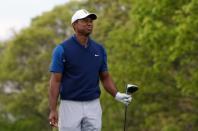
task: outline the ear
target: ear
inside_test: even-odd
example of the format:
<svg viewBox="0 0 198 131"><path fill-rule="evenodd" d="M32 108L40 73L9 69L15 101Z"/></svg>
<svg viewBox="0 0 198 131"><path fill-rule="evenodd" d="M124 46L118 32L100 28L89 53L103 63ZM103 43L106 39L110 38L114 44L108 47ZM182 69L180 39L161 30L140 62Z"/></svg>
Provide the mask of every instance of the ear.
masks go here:
<svg viewBox="0 0 198 131"><path fill-rule="evenodd" d="M76 21L72 23L73 28L77 23L77 21Z"/></svg>
<svg viewBox="0 0 198 131"><path fill-rule="evenodd" d="M75 30L76 23L75 21L72 25L72 26L75 32Z"/></svg>

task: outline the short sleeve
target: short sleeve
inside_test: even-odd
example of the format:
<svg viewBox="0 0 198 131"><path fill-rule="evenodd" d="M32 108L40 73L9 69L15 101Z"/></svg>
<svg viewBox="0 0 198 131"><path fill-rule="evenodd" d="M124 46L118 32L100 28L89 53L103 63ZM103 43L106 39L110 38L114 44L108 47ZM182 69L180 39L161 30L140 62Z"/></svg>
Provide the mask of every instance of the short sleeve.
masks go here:
<svg viewBox="0 0 198 131"><path fill-rule="evenodd" d="M108 71L107 60L107 55L105 50L104 47L101 46L102 52L103 61L101 67L100 68L100 72Z"/></svg>
<svg viewBox="0 0 198 131"><path fill-rule="evenodd" d="M60 45L58 45L58 46L54 48L51 61L50 67L49 71L50 69L50 72L61 73L63 73L64 69L63 55L64 51L63 47Z"/></svg>

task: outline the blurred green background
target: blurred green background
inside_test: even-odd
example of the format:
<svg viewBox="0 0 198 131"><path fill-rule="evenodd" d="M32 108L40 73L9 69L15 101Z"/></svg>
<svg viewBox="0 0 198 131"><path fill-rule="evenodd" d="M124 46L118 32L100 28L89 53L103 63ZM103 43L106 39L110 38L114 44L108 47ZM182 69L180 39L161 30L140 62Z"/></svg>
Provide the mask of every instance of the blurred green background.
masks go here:
<svg viewBox="0 0 198 131"><path fill-rule="evenodd" d="M55 7L52 11L46 12L32 20L31 25L17 33L10 39L0 43L0 131L51 131L48 122L48 92L50 71L48 71L50 63L53 48L62 41L74 33L70 23L71 16L75 10L82 8L86 9L97 14L98 18L94 23L94 30L92 36L95 40L103 44L106 49L108 56L109 72L111 73L119 91L124 92L126 83L137 84L140 88L138 92L133 95L133 102L128 106L127 125L127 131L198 131L198 51L198 0L96 0L87 0L79 2L71 1L63 5ZM108 94L104 90L101 85L101 102L103 110L103 122L102 131L123 131L124 113L124 105L116 101Z"/></svg>

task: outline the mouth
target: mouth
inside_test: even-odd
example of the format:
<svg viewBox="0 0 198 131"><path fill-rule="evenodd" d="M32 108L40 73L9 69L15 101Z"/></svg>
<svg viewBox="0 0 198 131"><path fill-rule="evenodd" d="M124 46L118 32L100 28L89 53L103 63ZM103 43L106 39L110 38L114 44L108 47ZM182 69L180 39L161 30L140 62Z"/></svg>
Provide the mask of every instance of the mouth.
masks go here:
<svg viewBox="0 0 198 131"><path fill-rule="evenodd" d="M92 27L88 27L87 29L88 31L92 31Z"/></svg>

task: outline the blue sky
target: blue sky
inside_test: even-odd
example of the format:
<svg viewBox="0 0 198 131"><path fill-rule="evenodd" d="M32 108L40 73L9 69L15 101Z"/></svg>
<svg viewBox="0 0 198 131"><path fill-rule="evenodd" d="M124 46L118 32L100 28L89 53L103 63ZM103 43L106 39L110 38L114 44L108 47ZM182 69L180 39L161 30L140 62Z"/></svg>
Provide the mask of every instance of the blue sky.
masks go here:
<svg viewBox="0 0 198 131"><path fill-rule="evenodd" d="M0 0L0 40L5 40L12 36L12 31L18 31L22 28L27 27L30 23L32 18L34 18L34 17L42 14L43 12L52 10L56 5L60 5L65 3L69 1L70 0Z"/></svg>

